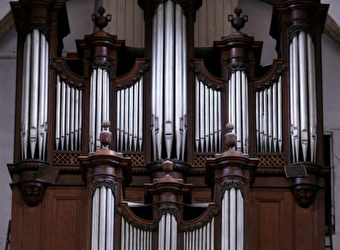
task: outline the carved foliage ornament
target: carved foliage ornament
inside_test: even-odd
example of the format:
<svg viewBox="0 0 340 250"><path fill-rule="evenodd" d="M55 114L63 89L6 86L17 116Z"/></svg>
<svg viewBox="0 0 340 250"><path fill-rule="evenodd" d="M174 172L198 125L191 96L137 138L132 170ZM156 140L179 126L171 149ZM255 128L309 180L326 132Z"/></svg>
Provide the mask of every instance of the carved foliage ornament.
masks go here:
<svg viewBox="0 0 340 250"><path fill-rule="evenodd" d="M248 72L248 69L249 67L247 63L237 62L239 63L232 63L228 65L228 79L230 79L231 75L237 71L242 71L246 73Z"/></svg>
<svg viewBox="0 0 340 250"><path fill-rule="evenodd" d="M157 212L159 220L163 215L169 214L168 213L172 215L176 218L177 221L178 219L178 212L179 214L178 208L174 207L163 207L159 208Z"/></svg>
<svg viewBox="0 0 340 250"><path fill-rule="evenodd" d="M93 181L92 192L92 194L93 196L97 188L103 187L103 186L111 189L114 195L116 194L117 187L117 183L115 181L111 180L98 179Z"/></svg>
<svg viewBox="0 0 340 250"><path fill-rule="evenodd" d="M220 184L221 193L221 197L223 197L225 192L226 191L231 189L232 188L239 189L241 191L242 195L243 196L244 196L244 192L245 184L241 181L227 181Z"/></svg>
<svg viewBox="0 0 340 250"><path fill-rule="evenodd" d="M201 64L203 63L194 63L191 65L191 69L195 72L194 73L198 80L199 81L206 85L209 89L210 88L214 90L221 91L223 90L223 84L218 83L211 80L203 73L202 67Z"/></svg>
<svg viewBox="0 0 340 250"><path fill-rule="evenodd" d="M24 29L24 36L28 36L26 35L32 32L32 31L36 29L39 30L40 33L44 34L47 40L49 40L50 36L50 28L48 24L46 23L40 23L33 22L25 24Z"/></svg>
<svg viewBox="0 0 340 250"><path fill-rule="evenodd" d="M312 37L313 40L315 40L316 35L316 31L315 27L312 26L307 24L296 24L298 25L293 25L288 28L288 39L289 43L291 43L293 38L299 35L301 33L299 32L304 32L308 34Z"/></svg>

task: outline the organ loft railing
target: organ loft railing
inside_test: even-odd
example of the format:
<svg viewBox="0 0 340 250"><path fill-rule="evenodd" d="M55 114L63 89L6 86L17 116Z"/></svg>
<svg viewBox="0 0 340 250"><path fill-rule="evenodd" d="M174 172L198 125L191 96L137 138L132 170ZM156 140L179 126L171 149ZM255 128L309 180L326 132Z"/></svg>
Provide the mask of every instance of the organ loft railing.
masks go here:
<svg viewBox="0 0 340 250"><path fill-rule="evenodd" d="M123 41L103 30L111 18L102 7L92 17L97 31L77 41L77 59L61 58L62 39L68 32L65 3L57 1L34 0L11 3L18 31L18 66L15 164L9 168L27 205L38 206L48 185L73 187L74 183L85 188L86 203L86 247L95 249L244 249L250 234L248 223L250 204L244 201L249 199L257 167L260 173L283 174L284 167L301 166L311 174L306 179L294 178L290 187L295 195L302 188L317 193L319 186L317 179L322 170L322 102L321 81L319 48L323 22L327 8L313 0L289 1L274 8L271 34L278 42L277 50L279 57L270 67L263 67L259 64L262 44L240 31L248 19L239 8L234 9L236 16L228 16L235 32L214 43L211 49L193 47L195 13L202 3L194 0L182 1L138 1L145 14L145 49L128 48ZM40 172L51 166L55 178L45 182L38 178ZM301 207L308 207L314 200L309 200ZM314 19L303 19L311 14L316 15ZM28 16L22 13L29 10L34 14ZM209 57L199 51L209 51Z"/></svg>

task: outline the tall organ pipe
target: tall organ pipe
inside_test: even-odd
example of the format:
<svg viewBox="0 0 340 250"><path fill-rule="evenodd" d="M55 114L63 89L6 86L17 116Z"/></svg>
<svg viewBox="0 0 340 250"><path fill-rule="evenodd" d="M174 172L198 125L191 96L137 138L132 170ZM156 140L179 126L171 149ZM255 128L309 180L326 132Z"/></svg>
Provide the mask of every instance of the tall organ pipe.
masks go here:
<svg viewBox="0 0 340 250"><path fill-rule="evenodd" d="M290 103L291 105L290 116L292 132L291 142L292 150L292 162L307 161L316 162L316 129L317 123L316 92L315 67L315 54L313 41L310 34L302 30L292 38L290 46L290 71Z"/></svg>
<svg viewBox="0 0 340 250"><path fill-rule="evenodd" d="M101 147L100 141L99 134L101 130L101 125L104 120L109 120L109 112L110 102L108 93L109 87L109 75L107 70L95 67L92 71L91 76L90 85L90 110L89 133L89 147L91 152L93 152Z"/></svg>
<svg viewBox="0 0 340 250"><path fill-rule="evenodd" d="M47 97L48 91L48 74L49 52L49 44L44 34L39 29L33 29L26 37L24 45L23 71L22 86L21 128L21 155L22 159L38 159L45 160L46 156L47 119L48 103Z"/></svg>
<svg viewBox="0 0 340 250"><path fill-rule="evenodd" d="M187 111L186 104L186 94L187 83L186 74L187 66L185 49L186 35L186 19L181 7L179 4L169 0L160 3L157 7L153 22L152 57L152 105L151 109L152 115L152 125L151 129L153 148L154 148L153 157L154 161L161 158L176 158L184 161L184 149L186 141L186 117Z"/></svg>
<svg viewBox="0 0 340 250"><path fill-rule="evenodd" d="M228 118L228 122L235 124L235 132L238 136L236 148L246 154L248 154L248 149L249 127L248 116L247 112L248 108L248 83L246 73L242 70L234 70L236 71L231 71L230 76L228 83L228 88L229 92L228 96L229 100Z"/></svg>

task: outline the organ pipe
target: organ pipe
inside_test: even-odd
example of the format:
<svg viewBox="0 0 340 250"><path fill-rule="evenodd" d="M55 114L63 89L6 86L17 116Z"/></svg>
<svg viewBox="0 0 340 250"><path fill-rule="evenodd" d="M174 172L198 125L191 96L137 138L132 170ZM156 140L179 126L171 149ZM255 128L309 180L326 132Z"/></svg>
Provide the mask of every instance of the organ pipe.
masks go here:
<svg viewBox="0 0 340 250"><path fill-rule="evenodd" d="M101 249L105 250L109 250L113 249L114 243L114 209L115 199L111 189L105 186L101 186L96 188L94 194L92 202L92 223L91 246L91 250L97 250Z"/></svg>
<svg viewBox="0 0 340 250"><path fill-rule="evenodd" d="M201 81L196 77L195 81L196 91L195 89L196 100L195 104L196 116L195 125L196 129L195 134L196 152L219 152L221 148L221 92L208 87L205 83Z"/></svg>
<svg viewBox="0 0 340 250"><path fill-rule="evenodd" d="M248 154L249 125L248 116L248 82L246 74L243 70L235 70L230 73L228 84L228 88L229 92L228 96L229 100L228 111L228 122L235 124L235 132L238 136L237 142L236 149L241 151L245 154Z"/></svg>
<svg viewBox="0 0 340 250"><path fill-rule="evenodd" d="M110 102L108 93L109 87L109 74L107 70L95 67L92 71L91 75L90 86L90 110L89 133L89 146L90 152L94 152L96 150L100 149L101 145L100 143L99 134L101 130L101 125L104 120L109 120L109 112Z"/></svg>
<svg viewBox="0 0 340 250"><path fill-rule="evenodd" d="M315 51L313 41L311 35L307 32L302 30L293 37L289 47L290 63L290 101L291 107L290 111L291 129L292 162L307 161L316 162L316 129L317 123L316 92L315 67Z"/></svg>
<svg viewBox="0 0 340 250"><path fill-rule="evenodd" d="M117 96L116 100L117 112L116 118L117 130L117 137L116 146L117 150L122 151L141 151L143 143L143 96L143 78L140 78L137 82L130 86L124 89L117 90Z"/></svg>
<svg viewBox="0 0 340 250"><path fill-rule="evenodd" d="M152 55L153 62L152 65L152 105L151 109L152 117L151 128L152 140L154 151L153 159L156 160L160 158L175 158L184 160L184 156L186 140L186 118L187 120L186 95L187 81L185 73L187 69L186 50L186 19L181 6L173 1L163 1L157 7L153 22Z"/></svg>
<svg viewBox="0 0 340 250"><path fill-rule="evenodd" d="M74 86L72 86L68 83L61 79L60 75L57 75L56 94L56 99L55 103L56 107L55 112L56 112L55 117L55 150L67 151L65 150L77 151L81 150L81 128L82 120L81 116L82 112L82 91Z"/></svg>
<svg viewBox="0 0 340 250"><path fill-rule="evenodd" d="M21 125L21 153L22 159L33 159L35 158L43 160L46 158L47 119L48 105L47 95L48 93L48 74L49 52L49 44L44 34L39 29L33 29L26 37L24 45L23 72L22 85L23 83L22 92Z"/></svg>
<svg viewBox="0 0 340 250"><path fill-rule="evenodd" d="M244 245L244 202L241 190L234 187L232 187L224 192L221 204L221 218L222 216L221 225L221 249L231 249L229 250L235 249L239 250L243 249Z"/></svg>
<svg viewBox="0 0 340 250"><path fill-rule="evenodd" d="M278 77L278 79L270 84L258 89L255 96L256 100L256 123L257 145L257 151L263 153L277 153L282 152L282 109L283 105L282 100L282 90L281 77Z"/></svg>

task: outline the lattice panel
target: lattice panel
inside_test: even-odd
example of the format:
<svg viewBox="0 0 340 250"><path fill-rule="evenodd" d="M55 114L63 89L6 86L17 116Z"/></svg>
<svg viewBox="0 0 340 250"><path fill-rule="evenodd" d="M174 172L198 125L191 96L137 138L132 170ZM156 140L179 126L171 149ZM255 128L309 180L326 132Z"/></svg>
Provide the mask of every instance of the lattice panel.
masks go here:
<svg viewBox="0 0 340 250"><path fill-rule="evenodd" d="M284 155L258 155L259 162L258 166L261 167L284 167Z"/></svg>
<svg viewBox="0 0 340 250"><path fill-rule="evenodd" d="M79 161L78 158L80 155L80 153L75 153L71 152L73 153L54 153L53 158L54 165L79 165Z"/></svg>
<svg viewBox="0 0 340 250"><path fill-rule="evenodd" d="M207 158L211 158L215 156L213 154L211 155L195 155L194 158L194 162L193 167L205 167L206 165L206 160Z"/></svg>
<svg viewBox="0 0 340 250"><path fill-rule="evenodd" d="M142 154L124 154L125 157L130 157L131 159L131 163L133 167L144 166L144 155Z"/></svg>

